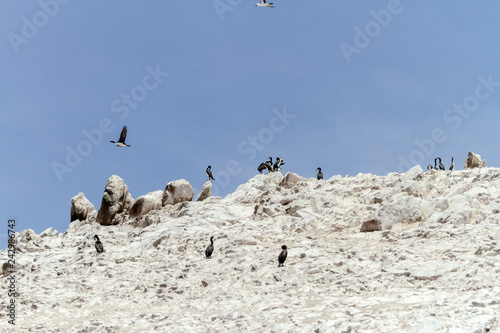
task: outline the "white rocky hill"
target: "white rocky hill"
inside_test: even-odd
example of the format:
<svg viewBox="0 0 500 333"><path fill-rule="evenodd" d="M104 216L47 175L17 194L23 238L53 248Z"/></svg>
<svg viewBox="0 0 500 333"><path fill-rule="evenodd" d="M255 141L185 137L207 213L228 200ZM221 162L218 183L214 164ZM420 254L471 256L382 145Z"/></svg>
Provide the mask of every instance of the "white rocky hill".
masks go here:
<svg viewBox="0 0 500 333"><path fill-rule="evenodd" d="M38 236L31 229L18 233L17 270L17 315L15 328L9 324L5 309L0 315L0 332L386 332L500 332L500 169L484 168L456 171L424 171L418 166L403 174L394 173L384 176L361 174L354 177L333 177L327 180L306 179L294 174L257 175L225 198L209 196L209 183L204 190L204 201L184 201L175 199L193 197L185 181L167 185L169 195L158 191L134 200L118 176L109 179L99 214L82 194L74 198L71 215L74 220L63 234L49 228ZM288 257L283 268L278 268L277 258L283 245L288 245ZM215 250L210 260L203 257L211 235L215 237ZM97 233L104 245L105 252L97 256L93 238ZM6 284L2 284L1 308L8 306Z"/></svg>

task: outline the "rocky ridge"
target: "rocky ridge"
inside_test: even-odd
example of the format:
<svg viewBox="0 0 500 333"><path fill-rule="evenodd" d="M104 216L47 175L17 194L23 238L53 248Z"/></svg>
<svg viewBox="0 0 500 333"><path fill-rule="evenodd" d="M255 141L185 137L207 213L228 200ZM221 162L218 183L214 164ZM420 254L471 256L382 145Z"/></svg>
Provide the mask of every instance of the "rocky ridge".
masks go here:
<svg viewBox="0 0 500 333"><path fill-rule="evenodd" d="M499 332L500 309L500 169L492 168L425 172L418 166L403 174L392 173L386 176L360 174L354 177L335 176L327 180L307 179L293 173L257 175L225 198L208 197L203 200L160 205L161 193L153 192L133 203L121 187L119 197L107 191L107 198L118 198L122 206L113 210L121 218L107 221L117 225L102 225L95 222L96 211L86 213L89 219L72 222L63 234L49 228L37 236L31 229L17 234L18 318L14 332L147 332L155 330L171 332ZM277 268L277 257L283 244L288 245L288 257L283 268ZM212 234L215 238L215 250L211 259L204 259L204 251ZM98 233L106 251L97 256L92 237ZM6 312L0 313L0 328L2 332L13 328L7 324ZM9 299L3 297L0 305L5 308ZM5 283L1 291L7 295Z"/></svg>

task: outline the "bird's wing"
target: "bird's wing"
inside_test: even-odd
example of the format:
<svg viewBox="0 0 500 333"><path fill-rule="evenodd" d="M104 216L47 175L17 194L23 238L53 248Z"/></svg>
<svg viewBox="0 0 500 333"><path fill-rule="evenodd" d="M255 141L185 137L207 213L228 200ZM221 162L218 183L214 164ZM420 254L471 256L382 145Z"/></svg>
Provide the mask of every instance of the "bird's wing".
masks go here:
<svg viewBox="0 0 500 333"><path fill-rule="evenodd" d="M262 4L266 4L266 0L260 0L261 5Z"/></svg>
<svg viewBox="0 0 500 333"><path fill-rule="evenodd" d="M127 135L127 127L125 126L124 125L120 136L119 142L120 142L124 143Z"/></svg>

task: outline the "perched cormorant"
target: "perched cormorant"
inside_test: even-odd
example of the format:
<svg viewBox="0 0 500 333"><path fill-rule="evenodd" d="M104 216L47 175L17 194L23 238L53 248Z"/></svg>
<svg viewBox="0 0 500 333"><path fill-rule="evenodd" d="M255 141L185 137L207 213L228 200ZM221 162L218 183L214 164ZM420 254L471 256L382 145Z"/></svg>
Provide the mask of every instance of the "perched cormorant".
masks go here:
<svg viewBox="0 0 500 333"><path fill-rule="evenodd" d="M274 171L273 168L273 164L272 157L269 157L269 160L265 162L264 162L266 166L266 167L268 170L268 172L272 172Z"/></svg>
<svg viewBox="0 0 500 333"><path fill-rule="evenodd" d="M212 235L210 239L211 243L206 249L205 254L207 259L211 259L212 254L214 249L213 241L213 237Z"/></svg>
<svg viewBox="0 0 500 333"><path fill-rule="evenodd" d="M278 157L277 156L276 161L273 166L273 171L281 171L280 166L285 164L283 159L281 159Z"/></svg>
<svg viewBox="0 0 500 333"><path fill-rule="evenodd" d="M127 127L125 126L124 125L119 139L117 142L113 141L109 141L112 143L115 143L117 147L130 147L130 145L126 144L125 141L127 134Z"/></svg>
<svg viewBox="0 0 500 333"><path fill-rule="evenodd" d="M279 264L278 267L283 267L283 265L287 257L287 247L288 246L284 245L280 248L282 248L282 251L279 256L278 259Z"/></svg>
<svg viewBox="0 0 500 333"><path fill-rule="evenodd" d="M277 157L275 162L273 166L273 171L278 171L280 165L281 165L280 161L281 163L281 159L278 157Z"/></svg>
<svg viewBox="0 0 500 333"><path fill-rule="evenodd" d="M211 170L211 166L209 165L206 169L206 173L208 176L210 181L212 178L212 180L216 180L213 177Z"/></svg>
<svg viewBox="0 0 500 333"><path fill-rule="evenodd" d="M95 245L95 247L98 253L102 253L103 251L103 245L98 236L99 235L95 235L94 238L96 240Z"/></svg>
<svg viewBox="0 0 500 333"><path fill-rule="evenodd" d="M269 160L264 162L259 165L258 170L261 174L263 170L267 169L269 173L273 171L273 168L272 157L269 157Z"/></svg>
<svg viewBox="0 0 500 333"><path fill-rule="evenodd" d="M437 170L438 170L437 161L438 158L435 158L435 162L434 169Z"/></svg>
<svg viewBox="0 0 500 333"><path fill-rule="evenodd" d="M451 164L449 170L452 171L454 170L454 157L452 157L451 160Z"/></svg>
<svg viewBox="0 0 500 333"><path fill-rule="evenodd" d="M317 168L318 172L317 175L317 179L319 180L323 179L323 174L320 167Z"/></svg>
<svg viewBox="0 0 500 333"><path fill-rule="evenodd" d="M428 165L427 168L428 170L432 170L433 169L432 165Z"/></svg>
<svg viewBox="0 0 500 333"><path fill-rule="evenodd" d="M444 167L444 163L443 165L440 157L436 158L439 160L439 170L446 170L445 165Z"/></svg>

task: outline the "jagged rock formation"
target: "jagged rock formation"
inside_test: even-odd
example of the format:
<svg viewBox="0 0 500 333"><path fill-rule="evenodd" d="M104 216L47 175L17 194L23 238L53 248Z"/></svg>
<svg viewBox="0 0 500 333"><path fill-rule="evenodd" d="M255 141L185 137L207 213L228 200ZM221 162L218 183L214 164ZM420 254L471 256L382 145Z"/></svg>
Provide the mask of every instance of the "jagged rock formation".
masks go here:
<svg viewBox="0 0 500 333"><path fill-rule="evenodd" d="M144 215L153 210L161 209L162 205L163 191L160 190L158 191L151 192L136 199L129 212L131 217L140 217Z"/></svg>
<svg viewBox="0 0 500 333"><path fill-rule="evenodd" d="M196 202L189 201L154 209L136 218L126 215L118 226L106 226L86 221L73 221L64 234L48 229L39 236L29 230L18 234L17 274L20 293L17 299L22 313L16 324L15 331L69 332L73 331L132 332L154 331L189 332L247 331L254 332L496 332L500 329L500 169L484 168L454 171L430 171L425 174L419 166L403 174L392 173L386 176L362 174L352 177L335 176L323 181L279 174L257 175L225 198L212 197ZM217 239L212 259L206 261L204 253L210 235ZM283 244L289 248L285 267L279 269L277 258ZM93 234L99 235L106 252L97 256L94 247ZM6 332L6 313L0 312L0 328ZM1 297L0 306L5 308L9 298ZM1 284L3 295L7 295L6 284Z"/></svg>
<svg viewBox="0 0 500 333"><path fill-rule="evenodd" d="M194 195L194 191L189 182L183 179L171 182L166 185L163 195L162 205L172 205L183 202L187 201L191 201Z"/></svg>
<svg viewBox="0 0 500 333"><path fill-rule="evenodd" d="M199 194L196 199L196 201L202 201L206 199L212 195L212 182L209 180L205 182L201 189Z"/></svg>
<svg viewBox="0 0 500 333"><path fill-rule="evenodd" d="M101 204L96 218L97 222L103 225L114 225L123 221L124 215L131 207L134 201L129 192L128 188L123 179L113 174L107 181Z"/></svg>
<svg viewBox="0 0 500 333"><path fill-rule="evenodd" d="M85 197L84 193L80 192L79 194L75 196L71 199L71 203L70 222L77 220L86 220L90 218L90 214L95 211L94 205Z"/></svg>
<svg viewBox="0 0 500 333"><path fill-rule="evenodd" d="M476 154L471 151L469 151L466 160L464 164L464 169L468 169L480 167L487 167L487 163L486 160L482 160L480 155Z"/></svg>

